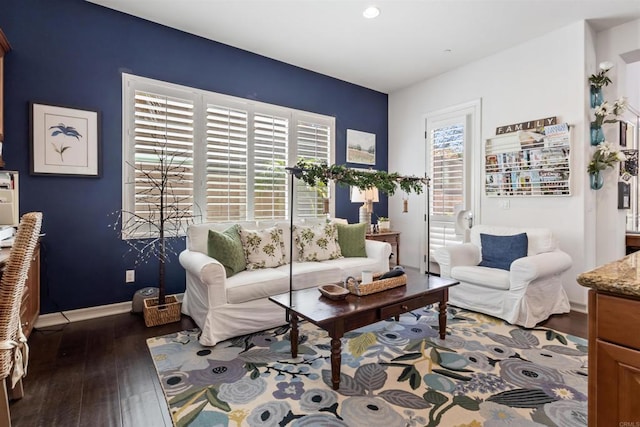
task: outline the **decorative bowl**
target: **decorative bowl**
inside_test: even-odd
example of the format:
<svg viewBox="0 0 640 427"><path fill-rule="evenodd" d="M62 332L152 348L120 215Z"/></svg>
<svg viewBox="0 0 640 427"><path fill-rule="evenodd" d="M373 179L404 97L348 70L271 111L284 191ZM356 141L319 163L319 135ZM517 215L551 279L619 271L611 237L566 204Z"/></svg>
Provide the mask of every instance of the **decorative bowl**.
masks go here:
<svg viewBox="0 0 640 427"><path fill-rule="evenodd" d="M318 287L318 289L322 295L330 299L335 300L340 300L346 298L346 296L350 294L349 290L341 286L333 284L326 284Z"/></svg>

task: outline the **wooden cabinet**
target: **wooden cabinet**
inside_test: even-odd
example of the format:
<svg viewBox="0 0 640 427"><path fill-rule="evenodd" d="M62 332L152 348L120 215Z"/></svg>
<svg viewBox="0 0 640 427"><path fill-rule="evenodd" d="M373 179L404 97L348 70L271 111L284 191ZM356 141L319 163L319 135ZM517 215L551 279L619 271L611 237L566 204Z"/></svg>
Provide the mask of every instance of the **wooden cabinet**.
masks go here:
<svg viewBox="0 0 640 427"><path fill-rule="evenodd" d="M637 425L640 421L640 406L637 401L640 394L640 334L640 299L589 290L589 373L588 410L590 427L607 426Z"/></svg>
<svg viewBox="0 0 640 427"><path fill-rule="evenodd" d="M30 267L25 285L22 301L20 316L24 334L28 337L32 330L39 315L40 309L40 245L38 244L35 249L31 262Z"/></svg>

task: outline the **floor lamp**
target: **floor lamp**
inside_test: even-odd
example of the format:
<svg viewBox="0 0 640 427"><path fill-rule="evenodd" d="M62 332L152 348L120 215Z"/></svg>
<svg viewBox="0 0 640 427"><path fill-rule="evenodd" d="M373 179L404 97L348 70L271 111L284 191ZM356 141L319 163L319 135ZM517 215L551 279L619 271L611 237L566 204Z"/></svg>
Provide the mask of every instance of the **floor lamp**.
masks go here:
<svg viewBox="0 0 640 427"><path fill-rule="evenodd" d="M294 245L293 236L293 221L294 211L293 207L294 203L294 178L301 178L303 170L298 167L287 167L285 168L290 175L290 196L289 200L290 208L290 233L289 256L289 306L293 308L292 298L293 282L293 249ZM290 322L290 314L288 310L286 312L286 321Z"/></svg>

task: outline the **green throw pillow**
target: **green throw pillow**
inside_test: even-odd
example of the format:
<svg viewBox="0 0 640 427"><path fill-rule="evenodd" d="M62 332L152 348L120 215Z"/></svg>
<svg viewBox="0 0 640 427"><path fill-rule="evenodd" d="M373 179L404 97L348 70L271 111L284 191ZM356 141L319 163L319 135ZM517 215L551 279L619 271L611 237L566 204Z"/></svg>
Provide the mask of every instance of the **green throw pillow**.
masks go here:
<svg viewBox="0 0 640 427"><path fill-rule="evenodd" d="M228 278L237 273L246 269L246 260L237 224L221 232L209 230L207 250L209 256L216 259L224 266Z"/></svg>
<svg viewBox="0 0 640 427"><path fill-rule="evenodd" d="M357 224L337 224L338 236L338 241L343 257L367 257L365 246L366 223L359 223Z"/></svg>

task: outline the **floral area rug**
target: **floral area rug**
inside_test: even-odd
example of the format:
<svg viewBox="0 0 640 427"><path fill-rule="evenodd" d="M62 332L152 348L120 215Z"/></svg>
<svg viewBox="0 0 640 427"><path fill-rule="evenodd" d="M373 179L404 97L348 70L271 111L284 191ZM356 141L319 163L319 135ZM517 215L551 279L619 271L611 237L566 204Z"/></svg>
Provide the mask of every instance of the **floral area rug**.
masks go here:
<svg viewBox="0 0 640 427"><path fill-rule="evenodd" d="M437 312L428 307L401 316L400 321L384 321L347 333L342 341L341 387L334 391L331 386L330 339L326 332L307 322L300 323L298 358L291 358L288 326L282 327L225 341L213 347L203 347L198 342L199 330L194 329L147 340L176 426L345 426L352 427L449 426L468 427L491 426L551 426L566 427L587 426L587 343L584 339L544 328L522 329L490 317L449 307L446 340L439 340Z"/></svg>

